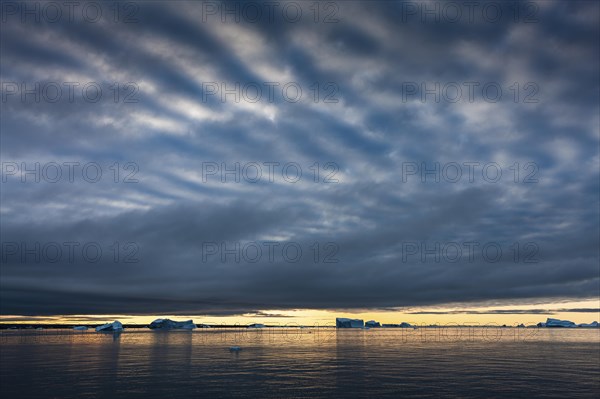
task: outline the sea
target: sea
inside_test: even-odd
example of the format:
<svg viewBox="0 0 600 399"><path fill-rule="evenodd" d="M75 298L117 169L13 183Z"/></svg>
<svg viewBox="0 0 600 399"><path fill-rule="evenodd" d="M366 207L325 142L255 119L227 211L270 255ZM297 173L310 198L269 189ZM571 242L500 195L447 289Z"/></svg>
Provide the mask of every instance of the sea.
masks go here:
<svg viewBox="0 0 600 399"><path fill-rule="evenodd" d="M55 329L41 330L0 330L0 393L3 398L337 398L600 398L600 329L505 328L473 327L440 328L431 327L416 329L374 328L369 330L324 328L200 329L192 331L157 331L146 329L127 329L119 334Z"/></svg>

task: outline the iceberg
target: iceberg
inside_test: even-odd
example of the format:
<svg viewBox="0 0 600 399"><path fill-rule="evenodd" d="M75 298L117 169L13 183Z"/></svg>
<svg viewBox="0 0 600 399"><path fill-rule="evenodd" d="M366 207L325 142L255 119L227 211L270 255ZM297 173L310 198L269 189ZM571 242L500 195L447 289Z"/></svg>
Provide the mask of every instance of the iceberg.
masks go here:
<svg viewBox="0 0 600 399"><path fill-rule="evenodd" d="M256 324L252 324L246 327L249 328L255 328L257 329L266 327L263 325L265 324L261 324L255 323Z"/></svg>
<svg viewBox="0 0 600 399"><path fill-rule="evenodd" d="M381 325L380 323L373 320L372 320L365 322L365 327L373 328L377 327L381 327Z"/></svg>
<svg viewBox="0 0 600 399"><path fill-rule="evenodd" d="M177 329L192 330L198 327L191 320L183 321L179 322L168 319L155 319L149 326L150 329L166 330Z"/></svg>
<svg viewBox="0 0 600 399"><path fill-rule="evenodd" d="M123 331L123 327L121 323L119 321L115 321L112 323L108 323L101 326L96 327L96 332L119 332Z"/></svg>
<svg viewBox="0 0 600 399"><path fill-rule="evenodd" d="M550 318L548 318L545 324L545 327L549 328L553 328L560 327L565 328L576 327L576 324L570 321L566 320L562 320Z"/></svg>
<svg viewBox="0 0 600 399"><path fill-rule="evenodd" d="M595 321L591 323L583 323L578 325L578 327L587 328L597 328L599 327L599 323L596 321Z"/></svg>
<svg viewBox="0 0 600 399"><path fill-rule="evenodd" d="M383 324L382 327L387 328L417 328L415 327L414 327L410 324L406 322L403 322L399 324Z"/></svg>
<svg viewBox="0 0 600 399"><path fill-rule="evenodd" d="M87 326L77 326L73 327L73 330L81 331L85 331L89 329L88 328Z"/></svg>
<svg viewBox="0 0 600 399"><path fill-rule="evenodd" d="M364 321L360 319L337 318L336 318L336 327L339 328L363 328L364 326Z"/></svg>

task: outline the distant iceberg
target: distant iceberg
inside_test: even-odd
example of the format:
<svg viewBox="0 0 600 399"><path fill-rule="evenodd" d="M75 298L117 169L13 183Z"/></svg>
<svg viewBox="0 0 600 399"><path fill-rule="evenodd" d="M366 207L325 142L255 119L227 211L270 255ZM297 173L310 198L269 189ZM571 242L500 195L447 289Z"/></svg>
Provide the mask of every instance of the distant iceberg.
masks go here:
<svg viewBox="0 0 600 399"><path fill-rule="evenodd" d="M120 321L115 321L112 323L108 323L101 326L96 327L96 332L119 332L123 331L123 326Z"/></svg>
<svg viewBox="0 0 600 399"><path fill-rule="evenodd" d="M254 323L255 324L248 325L247 328L253 328L257 329L264 328L265 326L264 324Z"/></svg>
<svg viewBox="0 0 600 399"><path fill-rule="evenodd" d="M541 322L537 324L537 327L558 328L573 328L577 327L586 328L596 328L600 327L597 321L590 323L582 323L578 325L572 321L555 319L549 317L546 322Z"/></svg>
<svg viewBox="0 0 600 399"><path fill-rule="evenodd" d="M561 320L552 318L548 318L545 323L541 322L537 324L538 327L557 328L568 328L577 327L577 325L573 322L566 320Z"/></svg>
<svg viewBox="0 0 600 399"><path fill-rule="evenodd" d="M414 328L412 325L406 322L403 322L399 324L382 324L382 327L387 328Z"/></svg>
<svg viewBox="0 0 600 399"><path fill-rule="evenodd" d="M337 318L336 318L336 327L339 328L363 328L364 326L364 321L360 319Z"/></svg>
<svg viewBox="0 0 600 399"><path fill-rule="evenodd" d="M168 319L155 319L149 326L150 329L166 330L177 329L192 330L198 327L191 320L183 321L179 322Z"/></svg>
<svg viewBox="0 0 600 399"><path fill-rule="evenodd" d="M380 323L373 320L372 320L365 322L365 327L374 328L381 327L381 325Z"/></svg>
<svg viewBox="0 0 600 399"><path fill-rule="evenodd" d="M85 331L89 329L88 328L87 326L77 326L73 327L73 330L81 331Z"/></svg>

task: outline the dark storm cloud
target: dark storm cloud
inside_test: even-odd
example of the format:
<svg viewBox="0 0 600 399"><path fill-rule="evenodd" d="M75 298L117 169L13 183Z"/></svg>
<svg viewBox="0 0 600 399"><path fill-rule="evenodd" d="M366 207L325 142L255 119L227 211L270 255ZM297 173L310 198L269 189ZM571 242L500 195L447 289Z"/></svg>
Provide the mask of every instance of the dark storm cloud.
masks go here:
<svg viewBox="0 0 600 399"><path fill-rule="evenodd" d="M541 309L513 309L491 310L482 311L468 310L444 311L424 311L410 312L407 314L422 314L420 315L429 314L437 315L446 314L479 314L477 315L486 314L546 314L550 315L563 312L574 313L600 313L600 309L588 308L574 308L572 309L557 309L553 310Z"/></svg>
<svg viewBox="0 0 600 399"><path fill-rule="evenodd" d="M2 267L0 301L3 314L38 315L69 314L166 314L263 315L264 309L376 309L477 302L535 303L541 300L598 298L599 292L598 19L597 2L540 2L536 22L468 20L423 23L418 16L407 19L401 2L339 2L339 23L315 23L307 6L302 19L294 24L282 19L222 23L219 16L203 19L201 3L139 2L138 23L113 22L107 17L94 24L83 21L29 24L11 15L2 26L2 130L0 152L3 164L1 215ZM99 102L88 102L76 89L74 102L64 94L56 103L8 94L8 82L33 88L35 82L97 82L104 91ZM207 163L230 169L256 162L297 163L304 175L295 184L283 178L278 168L273 183L264 174L260 181L221 182L221 175L203 176ZM207 244L228 245L271 242L299 244L304 256L292 263L278 252L272 261L265 253L256 263L217 254L206 258ZM429 96L421 102L422 90L452 82L496 83L504 92L498 102L486 101L478 88L474 100L450 101ZM279 82L272 100L265 92L258 102L226 100L207 93L206 82L228 85ZM73 182L68 181L65 169L61 181L20 182L20 175L7 173L6 165L31 168L38 164L79 162ZM432 169L436 164L480 162L472 183L465 167L458 183L406 174L406 165ZM41 248L78 242L73 262L64 254L53 264ZM422 251L455 243L465 252L458 260L437 249L440 260ZM300 102L286 101L280 87L295 81L304 91ZM496 183L482 177L481 164L499 164L503 177ZM101 258L93 262L81 255L81 247L91 243L103 249ZM97 182L87 181L80 168L93 162L103 171ZM490 242L503 250L492 262L480 248ZM135 102L123 103L128 83L136 84ZM118 103L109 85L120 83ZM319 183L313 182L315 161L320 167ZM464 248L475 241L480 247L471 254ZM519 82L519 102L514 100L514 82ZM319 84L319 102L313 101L315 83ZM415 84L415 92L407 93L407 84ZM322 183L327 175L339 182ZM529 94L538 102L522 102ZM336 102L323 102L329 93ZM139 182L125 182L128 175Z"/></svg>

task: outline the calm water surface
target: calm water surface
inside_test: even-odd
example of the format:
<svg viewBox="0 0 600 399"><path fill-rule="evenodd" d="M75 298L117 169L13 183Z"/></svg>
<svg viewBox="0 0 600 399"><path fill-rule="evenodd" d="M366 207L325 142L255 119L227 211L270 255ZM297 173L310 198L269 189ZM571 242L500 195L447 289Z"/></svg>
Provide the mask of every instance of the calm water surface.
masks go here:
<svg viewBox="0 0 600 399"><path fill-rule="evenodd" d="M209 329L190 332L159 332L147 330L128 330L119 335L59 330L17 330L0 332L0 390L3 398L43 397L48 398L127 397L161 398L180 397L332 398L403 397L517 398L546 397L562 398L581 397L597 398L600 393L600 330L467 328L406 330L400 329L344 330L307 328L224 331ZM243 348L238 353L228 350L234 344Z"/></svg>

